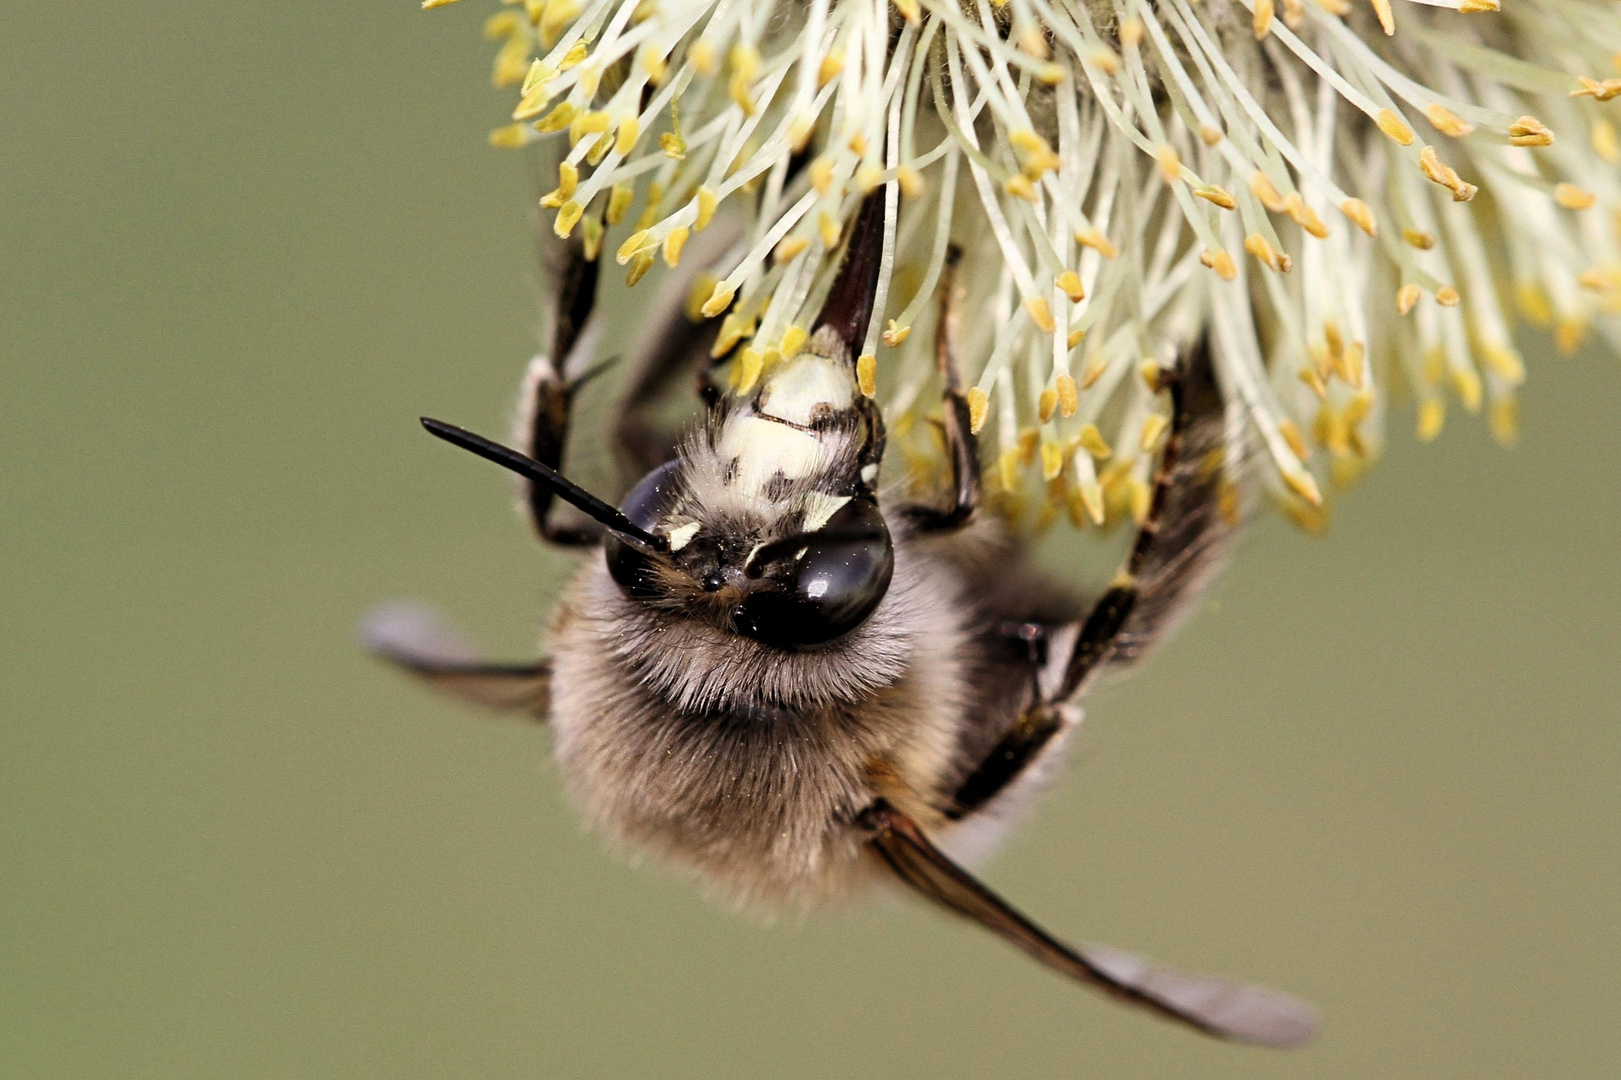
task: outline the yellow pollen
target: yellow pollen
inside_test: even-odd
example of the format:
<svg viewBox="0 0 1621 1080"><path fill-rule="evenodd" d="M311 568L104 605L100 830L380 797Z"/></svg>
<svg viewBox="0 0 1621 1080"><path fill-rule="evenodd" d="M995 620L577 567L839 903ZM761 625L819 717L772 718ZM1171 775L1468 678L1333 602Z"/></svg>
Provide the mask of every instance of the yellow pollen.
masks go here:
<svg viewBox="0 0 1621 1080"><path fill-rule="evenodd" d="M1226 210L1235 210L1237 205L1236 200L1228 191L1218 185L1204 185L1194 189L1192 193L1196 196L1205 200Z"/></svg>
<svg viewBox="0 0 1621 1080"><path fill-rule="evenodd" d="M629 288L635 286L650 268L654 265L655 258L651 251L641 253L635 256L627 273L626 283Z"/></svg>
<svg viewBox="0 0 1621 1080"><path fill-rule="evenodd" d="M1419 158L1420 168L1426 178L1439 185L1447 188L1452 192L1454 201L1469 201L1478 190L1475 185L1464 182L1452 168L1441 161L1434 147L1427 145L1422 148Z"/></svg>
<svg viewBox="0 0 1621 1080"><path fill-rule="evenodd" d="M1038 193L1028 177L1021 173L1015 173L1005 181L1003 187L1008 194L1034 202L1038 199Z"/></svg>
<svg viewBox="0 0 1621 1080"><path fill-rule="evenodd" d="M1576 98L1589 96L1600 102L1608 101L1621 93L1621 79L1608 79L1600 81L1587 76L1580 76L1578 80L1581 84L1581 89L1571 91L1569 97Z"/></svg>
<svg viewBox="0 0 1621 1080"><path fill-rule="evenodd" d="M458 2L458 0L422 0L421 6L422 10L431 10Z"/></svg>
<svg viewBox="0 0 1621 1080"><path fill-rule="evenodd" d="M600 254L602 242L607 234L600 218L593 216L584 219L584 231L582 241L583 254L588 262L596 262Z"/></svg>
<svg viewBox="0 0 1621 1080"><path fill-rule="evenodd" d="M525 145L528 135L525 124L513 124L493 129L489 134L489 145L498 149L517 149ZM455 0L441 0L447 4Z"/></svg>
<svg viewBox="0 0 1621 1080"><path fill-rule="evenodd" d="M857 169L854 179L857 189L862 195L866 195L877 189L883 182L883 171L875 166L869 165L863 165Z"/></svg>
<svg viewBox="0 0 1621 1080"><path fill-rule="evenodd" d="M1500 0L1462 0L1457 9L1462 14L1486 13L1500 11Z"/></svg>
<svg viewBox="0 0 1621 1080"><path fill-rule="evenodd" d="M1553 133L1535 116L1521 115L1509 127L1510 142L1515 146L1538 147L1545 147L1553 144Z"/></svg>
<svg viewBox="0 0 1621 1080"><path fill-rule="evenodd" d="M1073 302L1078 302L1084 299L1086 294L1082 280L1076 272L1071 270L1063 273L1056 279L1056 286Z"/></svg>
<svg viewBox="0 0 1621 1080"><path fill-rule="evenodd" d="M863 354L858 358L856 366L858 386L863 394L869 398L874 396L876 392L876 378L877 366L876 357L872 354Z"/></svg>
<svg viewBox="0 0 1621 1080"><path fill-rule="evenodd" d="M735 294L735 289L728 287L723 283L718 283L710 297L704 304L701 309L702 314L707 318L712 318L724 311L730 304Z"/></svg>
<svg viewBox="0 0 1621 1080"><path fill-rule="evenodd" d="M915 27L921 24L921 10L918 0L893 0L895 8L909 24Z"/></svg>
<svg viewBox="0 0 1621 1080"><path fill-rule="evenodd" d="M976 386L969 389L966 395L970 421L970 432L976 434L982 430L988 413L988 398L984 391Z"/></svg>
<svg viewBox="0 0 1621 1080"><path fill-rule="evenodd" d="M1224 136L1221 130L1213 126L1205 125L1199 129L1199 138L1209 147L1214 147L1220 143Z"/></svg>
<svg viewBox="0 0 1621 1080"><path fill-rule="evenodd" d="M819 194L826 195L831 186L833 178L833 161L825 155L818 157L812 161L808 169L808 174L811 184Z"/></svg>
<svg viewBox="0 0 1621 1080"><path fill-rule="evenodd" d="M1180 179L1182 168L1179 156L1175 148L1167 144L1162 144L1156 149L1155 154L1162 179L1167 183L1172 183ZM1260 0L1267 3L1271 0Z"/></svg>
<svg viewBox="0 0 1621 1080"><path fill-rule="evenodd" d="M1201 251L1200 260L1203 265L1215 271L1223 280L1234 281L1237 277L1237 268L1230 255L1224 250L1212 250Z"/></svg>
<svg viewBox="0 0 1621 1080"><path fill-rule="evenodd" d="M1621 140L1618 136L1615 128L1607 119L1599 118L1593 122L1590 141L1594 152L1608 164L1621 164Z"/></svg>
<svg viewBox="0 0 1621 1080"><path fill-rule="evenodd" d="M1108 365L1101 353L1093 352L1087 359L1080 383L1081 389L1088 389L1098 381L1107 369Z"/></svg>
<svg viewBox="0 0 1621 1080"><path fill-rule="evenodd" d="M1168 428L1170 421L1165 417L1157 413L1151 413L1145 420L1139 444L1142 452L1151 452L1157 445L1160 438Z"/></svg>
<svg viewBox="0 0 1621 1080"><path fill-rule="evenodd" d="M1285 418L1279 421L1278 426L1279 432L1296 457L1304 462L1309 459L1310 451L1298 427L1293 420Z"/></svg>
<svg viewBox="0 0 1621 1080"><path fill-rule="evenodd" d="M1383 109L1377 114L1376 121L1378 126L1383 133L1402 146L1408 146L1412 145L1416 137L1411 129L1396 112L1389 109Z"/></svg>
<svg viewBox="0 0 1621 1080"><path fill-rule="evenodd" d="M634 187L630 183L622 182L611 186L605 217L610 226L620 224L628 210L634 198Z"/></svg>
<svg viewBox="0 0 1621 1080"><path fill-rule="evenodd" d="M914 199L921 197L926 189L925 182L916 170L908 166L901 166L896 173L896 180L903 198Z"/></svg>
<svg viewBox="0 0 1621 1080"><path fill-rule="evenodd" d="M824 87L842 73L844 66L844 58L842 53L830 53L822 59L819 66L817 77L818 88Z"/></svg>
<svg viewBox="0 0 1621 1080"><path fill-rule="evenodd" d="M696 323L702 319L701 307L712 292L718 279L711 272L703 271L698 274L688 291L684 305L684 313L688 321Z"/></svg>
<svg viewBox="0 0 1621 1080"><path fill-rule="evenodd" d="M1056 382L1056 392L1060 415L1065 418L1073 417L1078 409L1078 394L1075 380L1068 373L1058 375Z"/></svg>
<svg viewBox="0 0 1621 1080"><path fill-rule="evenodd" d="M1470 367L1448 369L1454 388L1467 412L1473 414L1479 411L1482 395L1482 383L1478 374Z"/></svg>
<svg viewBox="0 0 1621 1080"><path fill-rule="evenodd" d="M1287 485L1299 496L1313 507L1320 507L1323 500L1318 486L1312 474L1302 465L1296 465L1283 471L1283 477Z"/></svg>
<svg viewBox="0 0 1621 1080"><path fill-rule="evenodd" d="M714 75L718 68L716 54L713 42L706 38L700 38L691 49L690 56L697 74L707 77Z"/></svg>
<svg viewBox="0 0 1621 1080"><path fill-rule="evenodd" d="M735 345L754 330L755 323L753 317L743 318L734 312L726 314L715 344L711 349L710 356L717 359L729 353ZM699 307L699 314L704 316L703 306Z"/></svg>
<svg viewBox="0 0 1621 1080"><path fill-rule="evenodd" d="M693 227L695 231L701 231L707 227L712 220L718 206L718 194L711 188L707 186L701 186L698 190L696 197L697 205L697 212Z"/></svg>
<svg viewBox="0 0 1621 1080"><path fill-rule="evenodd" d="M1554 189L1554 196L1559 205L1569 210L1581 210L1589 208L1595 204L1597 196L1571 183L1558 183Z"/></svg>
<svg viewBox="0 0 1621 1080"><path fill-rule="evenodd" d="M1412 282L1408 282L1396 291L1396 315L1405 315L1414 309L1414 305L1423 294L1423 290Z"/></svg>
<svg viewBox="0 0 1621 1080"><path fill-rule="evenodd" d="M1112 456L1112 449L1103 437L1095 424L1089 423L1082 428L1077 437L1078 445L1083 448L1093 457L1098 460L1106 460Z"/></svg>
<svg viewBox="0 0 1621 1080"><path fill-rule="evenodd" d="M1435 293L1436 300L1440 305L1448 307L1457 306L1461 300L1460 294L1456 288L1450 285L1442 285Z"/></svg>
<svg viewBox="0 0 1621 1080"><path fill-rule="evenodd" d="M763 369L764 359L761 353L752 347L745 347L740 353L737 364L736 389L738 394L748 394L755 386Z"/></svg>
<svg viewBox="0 0 1621 1080"><path fill-rule="evenodd" d="M887 347L897 347L910 337L912 326L901 326L892 318L882 334L882 339Z"/></svg>
<svg viewBox="0 0 1621 1080"><path fill-rule="evenodd" d="M1375 238L1378 234L1376 221L1370 208L1363 200L1352 197L1342 202L1340 208L1343 214L1352 221L1368 236Z"/></svg>
<svg viewBox="0 0 1621 1080"><path fill-rule="evenodd" d="M841 232L840 224L829 212L823 211L819 214L818 226L820 238L824 247L831 250L837 246Z"/></svg>
<svg viewBox="0 0 1621 1080"><path fill-rule="evenodd" d="M1272 182L1264 172L1258 171L1252 175L1249 184L1252 193L1262 204L1267 210L1276 213L1285 212L1286 206L1285 201Z"/></svg>
<svg viewBox="0 0 1621 1080"><path fill-rule="evenodd" d="M1510 395L1501 398L1493 403L1488 415L1489 429L1495 441L1505 447L1511 447L1518 441L1519 425L1519 407L1517 398Z"/></svg>
<svg viewBox="0 0 1621 1080"><path fill-rule="evenodd" d="M1264 39L1270 30L1271 23L1274 16L1274 5L1273 0L1255 0L1252 17L1252 30L1254 38L1258 41Z"/></svg>
<svg viewBox="0 0 1621 1080"><path fill-rule="evenodd" d="M1285 200L1286 214L1303 229L1315 237L1322 239L1328 237L1328 230L1326 226L1298 192L1292 192Z"/></svg>
<svg viewBox="0 0 1621 1080"><path fill-rule="evenodd" d="M774 261L778 263L787 263L809 248L811 242L808 238L797 235L790 235L783 238L776 247L773 254Z"/></svg>
<svg viewBox="0 0 1621 1080"><path fill-rule="evenodd" d="M557 236L566 239L572 232L583 213L583 208L580 203L573 201L568 201L560 208L554 222L554 231Z"/></svg>
<svg viewBox="0 0 1621 1080"><path fill-rule="evenodd" d="M1407 228L1402 231L1403 240L1411 246L1421 250L1430 250L1436 246L1438 239L1435 234Z"/></svg>
<svg viewBox="0 0 1621 1080"><path fill-rule="evenodd" d="M676 227L665 237L662 247L662 256L667 266L674 268L678 266L683 248L690 234L686 227Z"/></svg>
<svg viewBox="0 0 1621 1080"><path fill-rule="evenodd" d="M1286 273L1292 269L1292 258L1286 254L1275 250L1266 238L1257 233L1251 233L1245 238L1244 247L1247 252L1275 272Z"/></svg>
<svg viewBox="0 0 1621 1080"><path fill-rule="evenodd" d="M1434 102L1425 109L1426 117L1432 126L1446 135L1456 138L1466 136L1474 130L1474 125L1467 122L1440 104Z"/></svg>
<svg viewBox="0 0 1621 1080"><path fill-rule="evenodd" d="M1431 397L1420 402L1417 416L1416 437L1422 442L1432 442L1443 430L1446 411L1445 400L1439 397Z"/></svg>
<svg viewBox="0 0 1621 1080"><path fill-rule="evenodd" d="M1159 364L1151 359L1143 361L1139 366L1139 374L1145 385L1151 393L1158 394L1164 387L1163 373Z"/></svg>
<svg viewBox="0 0 1621 1080"><path fill-rule="evenodd" d="M639 138L639 123L635 117L628 117L619 124L616 133L614 145L614 150L622 157L629 154L634 148Z"/></svg>
<svg viewBox="0 0 1621 1080"><path fill-rule="evenodd" d="M1055 328L1055 322L1048 303L1044 297L1037 296L1026 299L1022 305L1036 326L1044 332L1051 333Z"/></svg>
<svg viewBox="0 0 1621 1080"><path fill-rule="evenodd" d="M1050 420L1057 407L1057 393L1055 389L1049 387L1042 390L1038 399L1038 417L1041 423L1045 423Z"/></svg>
<svg viewBox="0 0 1621 1080"><path fill-rule="evenodd" d="M573 105L566 101L559 104L533 125L536 131L545 134L560 131L569 126L577 111Z"/></svg>
<svg viewBox="0 0 1621 1080"><path fill-rule="evenodd" d="M790 324L784 331L779 348L780 353L784 359L789 359L796 355L804 345L808 338L806 330L797 324Z"/></svg>
<svg viewBox="0 0 1621 1080"><path fill-rule="evenodd" d="M1066 339L1066 348L1072 350L1085 338L1085 330L1078 328L1070 331Z"/></svg>
<svg viewBox="0 0 1621 1080"><path fill-rule="evenodd" d="M1074 235L1075 240L1082 245L1098 251L1103 258L1113 260L1118 254L1118 249L1102 232L1095 228L1090 228L1082 230L1078 230Z"/></svg>
<svg viewBox="0 0 1621 1080"><path fill-rule="evenodd" d="M1062 470L1063 460L1063 449L1056 441L1044 440L1040 447L1043 480L1051 481L1057 478Z"/></svg>

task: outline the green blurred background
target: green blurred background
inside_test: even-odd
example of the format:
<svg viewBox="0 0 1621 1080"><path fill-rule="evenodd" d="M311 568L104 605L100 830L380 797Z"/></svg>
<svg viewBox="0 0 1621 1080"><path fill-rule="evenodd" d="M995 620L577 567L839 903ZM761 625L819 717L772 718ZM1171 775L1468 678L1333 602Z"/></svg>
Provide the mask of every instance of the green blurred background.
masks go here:
<svg viewBox="0 0 1621 1080"><path fill-rule="evenodd" d="M1413 447L1403 411L1387 458L1316 542L1271 519L1256 527L1208 609L1139 676L1098 695L1066 775L988 874L995 885L1061 933L1289 987L1325 1008L1326 1034L1309 1049L1284 1055L1211 1043L1068 986L980 932L903 903L766 928L709 907L682 880L602 853L562 800L543 728L475 715L379 668L354 646L355 618L374 601L413 594L439 601L505 655L524 656L567 565L539 551L511 512L504 479L423 436L414 419L425 410L498 432L534 333L530 184L522 159L483 146L507 99L489 89L481 3L423 15L407 0L334 4L13 4L0 35L0 1012L0 1075L7 1077L1607 1077L1621 1074L1621 699L1615 417L1621 414L1621 364L1595 349L1563 359L1533 341L1521 448L1498 452L1475 423L1456 419L1437 446Z"/></svg>

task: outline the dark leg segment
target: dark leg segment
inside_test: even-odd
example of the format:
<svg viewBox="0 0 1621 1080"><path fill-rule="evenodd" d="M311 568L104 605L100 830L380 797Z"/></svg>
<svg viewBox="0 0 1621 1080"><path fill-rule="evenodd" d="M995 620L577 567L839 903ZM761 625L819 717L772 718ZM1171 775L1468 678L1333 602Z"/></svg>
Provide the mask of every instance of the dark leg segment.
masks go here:
<svg viewBox="0 0 1621 1080"><path fill-rule="evenodd" d="M962 388L954 351L958 311L956 271L962 253L954 244L949 250L939 286L940 308L936 337L937 364L944 384L942 427L951 464L953 499L951 507L945 510L923 505L904 506L900 511L918 533L950 532L964 527L972 520L980 501L980 464L976 437L972 432L968 403Z"/></svg>

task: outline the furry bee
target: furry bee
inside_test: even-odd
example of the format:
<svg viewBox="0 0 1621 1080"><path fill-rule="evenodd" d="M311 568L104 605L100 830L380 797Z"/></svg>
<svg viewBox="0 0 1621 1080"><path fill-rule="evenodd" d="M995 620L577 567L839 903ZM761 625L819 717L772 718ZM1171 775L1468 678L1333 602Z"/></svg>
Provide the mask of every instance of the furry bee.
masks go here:
<svg viewBox="0 0 1621 1080"><path fill-rule="evenodd" d="M367 628L375 651L434 684L492 706L525 710L550 725L562 776L589 820L611 837L680 865L745 907L807 908L888 878L985 927L1059 972L1215 1036L1271 1046L1298 1045L1315 1031L1312 1009L1275 991L1168 971L1113 949L1071 947L1051 936L963 869L1001 832L1081 718L1077 702L1101 673L1130 664L1158 640L1207 580L1235 526L1220 504L1230 465L1226 409L1204 344L1194 343L1163 377L1173 419L1155 474L1150 509L1112 586L1083 603L1027 567L1021 550L980 507L979 456L951 347L962 298L946 273L936 339L951 490L938 504L892 501L878 485L887 434L880 410L859 388L855 359L872 315L885 215L875 194L846 232L842 265L804 349L772 366L748 394L726 394L702 375L703 421L681 436L658 431L652 407L688 358L708 355L716 329L666 311L656 345L631 374L614 440L621 457L647 471L616 508L560 475L572 401L584 377L563 378L593 346L596 267L575 248L558 270L559 301L552 355L531 362L515 450L440 421L423 419L430 433L520 474L526 509L542 539L590 552L551 622L549 659L513 665L474 661L443 629L415 609L384 611ZM558 499L584 513L559 522Z"/></svg>

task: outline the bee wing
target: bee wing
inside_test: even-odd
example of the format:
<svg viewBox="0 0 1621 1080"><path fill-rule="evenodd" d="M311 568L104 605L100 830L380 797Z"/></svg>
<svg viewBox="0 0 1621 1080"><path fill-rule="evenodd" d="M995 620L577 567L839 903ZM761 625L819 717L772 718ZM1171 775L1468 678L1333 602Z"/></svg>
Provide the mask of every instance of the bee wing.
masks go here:
<svg viewBox="0 0 1621 1080"><path fill-rule="evenodd" d="M364 617L360 629L362 640L371 652L422 678L435 687L490 708L527 711L544 718L549 700L550 666L544 660L530 663L494 663L477 659L474 649L435 609L417 603L401 602L377 608Z"/></svg>
<svg viewBox="0 0 1621 1080"><path fill-rule="evenodd" d="M1279 1048L1300 1045L1314 1036L1319 1021L1313 1007L1272 989L1240 984L1218 977L1188 975L1157 967L1127 952L1091 946L1078 950L1058 941L941 853L912 819L881 802L864 820L875 830L870 842L903 881L941 906L976 921L1042 963L1077 980L1221 1038Z"/></svg>

